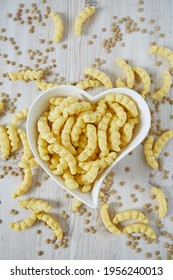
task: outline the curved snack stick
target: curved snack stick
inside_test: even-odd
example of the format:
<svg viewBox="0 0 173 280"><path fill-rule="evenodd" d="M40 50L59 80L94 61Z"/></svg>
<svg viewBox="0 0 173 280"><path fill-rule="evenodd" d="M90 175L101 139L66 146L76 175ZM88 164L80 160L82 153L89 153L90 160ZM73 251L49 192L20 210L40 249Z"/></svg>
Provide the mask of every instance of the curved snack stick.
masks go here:
<svg viewBox="0 0 173 280"><path fill-rule="evenodd" d="M56 175L62 175L64 172L64 170L68 169L68 164L66 160L60 157L59 160L59 162L55 168L57 169L52 171L54 172L53 173Z"/></svg>
<svg viewBox="0 0 173 280"><path fill-rule="evenodd" d="M121 147L125 147L130 141L133 135L133 133L134 125L128 122L126 123L125 124L122 129L121 145Z"/></svg>
<svg viewBox="0 0 173 280"><path fill-rule="evenodd" d="M73 145L73 146L77 147L79 144L79 138L82 132L82 130L86 125L86 124L83 120L83 115L82 115L78 116L78 117L75 123L72 128L71 133L71 141Z"/></svg>
<svg viewBox="0 0 173 280"><path fill-rule="evenodd" d="M54 170L55 168L56 170L58 163L59 165L59 155L57 154L53 154L50 160L50 166L49 164L50 169Z"/></svg>
<svg viewBox="0 0 173 280"><path fill-rule="evenodd" d="M173 67L173 54L172 50L169 49L161 46L153 45L155 46L153 46L149 49L150 53L150 54L154 54L160 56L161 56L168 60Z"/></svg>
<svg viewBox="0 0 173 280"><path fill-rule="evenodd" d="M97 146L97 139L96 128L95 126L91 124L87 124L87 134L88 140L87 145L83 151L79 154L77 158L79 162L80 161L86 161L94 152Z"/></svg>
<svg viewBox="0 0 173 280"><path fill-rule="evenodd" d="M80 200L76 199L75 199L72 204L72 210L73 212L77 212L80 206L83 204Z"/></svg>
<svg viewBox="0 0 173 280"><path fill-rule="evenodd" d="M113 223L116 224L123 221L130 220L137 220L142 223L148 224L148 219L141 211L135 210L126 210L122 211L116 214L113 219Z"/></svg>
<svg viewBox="0 0 173 280"><path fill-rule="evenodd" d="M38 146L38 150L40 158L45 161L49 161L50 159L49 155L47 154L49 153L47 148L48 146L48 145L47 141L42 138L40 134L39 134L37 142Z"/></svg>
<svg viewBox="0 0 173 280"><path fill-rule="evenodd" d="M53 150L56 144L57 143L59 142L55 142L55 143L48 145L48 150L51 155L55 154L54 153L54 151Z"/></svg>
<svg viewBox="0 0 173 280"><path fill-rule="evenodd" d="M24 151L21 159L21 162L25 162L29 161L32 157L33 156L32 153L31 149L28 142L26 133L25 132L23 129L18 129L18 133L22 143Z"/></svg>
<svg viewBox="0 0 173 280"><path fill-rule="evenodd" d="M116 81L117 88L118 87L127 87L131 89L131 87L132 89L134 84L135 78L134 73L132 69L126 61L121 59L116 59L115 61L117 65L119 65L125 73L126 75L127 81L127 85L126 85L122 82L120 78Z"/></svg>
<svg viewBox="0 0 173 280"><path fill-rule="evenodd" d="M84 90L88 89L89 88L93 88L101 86L101 83L97 80L95 80L89 79L88 78L84 80L79 82L76 86Z"/></svg>
<svg viewBox="0 0 173 280"><path fill-rule="evenodd" d="M83 183L81 184L87 185L93 183L96 178L98 174L99 168L98 164L94 162L91 167L89 171L85 174L84 174L79 177L81 182Z"/></svg>
<svg viewBox="0 0 173 280"><path fill-rule="evenodd" d="M85 22L95 13L95 7L91 6L87 6L82 10L81 10L79 14L76 18L75 20L75 24L74 28L75 30L75 34L76 36L80 36L82 33L82 27Z"/></svg>
<svg viewBox="0 0 173 280"><path fill-rule="evenodd" d="M170 71L164 71L163 76L163 84L161 88L156 93L152 94L151 95L152 98L155 99L164 97L170 90L172 82L172 77L170 73L168 72Z"/></svg>
<svg viewBox="0 0 173 280"><path fill-rule="evenodd" d="M63 116L67 118L70 115L78 115L83 112L86 111L91 110L92 108L89 102L83 101L79 102L77 102L73 104L72 104L68 107L66 107L63 111Z"/></svg>
<svg viewBox="0 0 173 280"><path fill-rule="evenodd" d="M86 184L88 185L85 185L81 187L81 191L82 193L86 193L90 191L92 187L92 185L90 184Z"/></svg>
<svg viewBox="0 0 173 280"><path fill-rule="evenodd" d="M16 125L15 127L12 123L11 125L8 125L7 128L7 132L11 145L11 152L14 152L18 150L19 146L19 140L20 142L18 134L16 127Z"/></svg>
<svg viewBox="0 0 173 280"><path fill-rule="evenodd" d="M65 159L60 157L59 161L62 166L64 170L68 168L68 164L66 160Z"/></svg>
<svg viewBox="0 0 173 280"><path fill-rule="evenodd" d="M126 113L123 108L123 107L118 104L119 103L113 102L108 102L108 107L110 107L116 114L118 118L117 120L117 124L120 128L121 127L125 124L127 117Z"/></svg>
<svg viewBox="0 0 173 280"><path fill-rule="evenodd" d="M60 103L59 107L61 112L63 112L65 108L70 106L72 104L78 102L78 97L76 96L70 96L66 98L64 98L64 100Z"/></svg>
<svg viewBox="0 0 173 280"><path fill-rule="evenodd" d="M172 130L168 130L170 131L167 131L161 134L157 140L155 142L153 148L153 152L155 157L158 157L162 150L164 146L173 136L173 132Z"/></svg>
<svg viewBox="0 0 173 280"><path fill-rule="evenodd" d="M79 142L77 150L77 155L78 155L84 150L87 145L87 137L86 133L81 133L83 134L80 134L79 138Z"/></svg>
<svg viewBox="0 0 173 280"><path fill-rule="evenodd" d="M106 112L107 107L106 102L104 99L100 99L96 108L96 111L91 113L87 113L83 115L83 119L85 123L95 123L97 124L105 114Z"/></svg>
<svg viewBox="0 0 173 280"><path fill-rule="evenodd" d="M145 233L147 236L148 237L152 239L156 239L157 237L157 236L153 230L146 224L142 223L136 223L128 225L123 228L123 232L124 234L139 233Z"/></svg>
<svg viewBox="0 0 173 280"><path fill-rule="evenodd" d="M53 121L52 127L52 131L53 133L56 137L56 141L60 143L61 141L61 129L66 121L68 119L63 116L59 116L55 121L54 123Z"/></svg>
<svg viewBox="0 0 173 280"><path fill-rule="evenodd" d="M109 166L113 163L117 156L117 153L113 152L109 153L107 157L103 157L100 159L98 159L94 161L83 162L79 162L78 164L83 170L88 171L89 171L94 162L99 166L99 169L103 169L107 167L108 166Z"/></svg>
<svg viewBox="0 0 173 280"><path fill-rule="evenodd" d="M31 184L32 180L32 172L30 168L26 168L25 170L24 168L24 178L21 184L15 191L12 195L13 199L14 198L21 196L27 192Z"/></svg>
<svg viewBox="0 0 173 280"><path fill-rule="evenodd" d="M7 129L4 127L0 125L0 147L1 157L4 161L5 160L9 157L11 149L10 141L7 133Z"/></svg>
<svg viewBox="0 0 173 280"><path fill-rule="evenodd" d="M159 207L159 218L164 218L166 215L168 210L168 206L167 201L165 197L164 192L159 188L155 187L151 187L151 190L152 192L156 197L158 201Z"/></svg>
<svg viewBox="0 0 173 280"><path fill-rule="evenodd" d="M150 167L154 169L158 169L158 165L157 161L156 161L154 156L153 149L154 137L150 135L147 139L144 144L144 154L147 162Z"/></svg>
<svg viewBox="0 0 173 280"><path fill-rule="evenodd" d="M17 80L30 81L37 80L41 80L41 79L43 75L43 71L41 70L35 71L37 70L32 70L28 69L28 70L25 71L25 70L18 72L9 72L8 75L9 77L12 81Z"/></svg>
<svg viewBox="0 0 173 280"><path fill-rule="evenodd" d="M107 131L109 123L112 117L112 114L110 113L106 113L104 117L101 120L98 125L98 145L100 149L101 153L100 152L100 157L104 157L108 155L109 154L109 150L107 140Z"/></svg>
<svg viewBox="0 0 173 280"><path fill-rule="evenodd" d="M86 75L90 76L99 81L108 89L113 88L113 86L111 80L106 73L100 71L100 70L93 68L89 68L85 70L85 75Z"/></svg>
<svg viewBox="0 0 173 280"><path fill-rule="evenodd" d="M120 140L121 136L119 130L119 126L117 124L117 117L114 115L113 115L111 120L109 124L108 135L108 139L110 143L110 146L111 150L118 152L120 151L120 146L121 142Z"/></svg>
<svg viewBox="0 0 173 280"><path fill-rule="evenodd" d="M68 171L63 174L63 178L65 182L65 185L70 189L75 189L79 188L79 184L75 181L74 176Z"/></svg>
<svg viewBox="0 0 173 280"><path fill-rule="evenodd" d="M58 154L64 159L65 159L68 164L71 174L75 175L76 173L76 160L74 156L65 148L61 145L57 143L56 143L54 147L53 151Z"/></svg>
<svg viewBox="0 0 173 280"><path fill-rule="evenodd" d="M61 240L63 236L63 232L61 227L57 220L56 220L49 214L40 214L36 217L40 220L44 222L51 228L53 232L56 236L59 239L57 240Z"/></svg>
<svg viewBox="0 0 173 280"><path fill-rule="evenodd" d="M122 78L117 78L116 82L116 86L120 88L122 87L126 87L125 83L120 79Z"/></svg>
<svg viewBox="0 0 173 280"><path fill-rule="evenodd" d="M74 117L69 117L66 122L63 128L61 135L61 141L63 146L66 147L66 148L72 155L76 155L76 151L74 147L72 145L70 139L70 135L74 121L75 120Z"/></svg>
<svg viewBox="0 0 173 280"><path fill-rule="evenodd" d="M27 118L28 112L29 110L28 109L24 109L24 110L18 112L13 116L12 120L12 124L15 125L20 121Z"/></svg>
<svg viewBox="0 0 173 280"><path fill-rule="evenodd" d="M37 212L42 212L40 211L49 212L52 208L52 206L46 201L39 199L26 199L24 200L19 200L18 202L19 206L25 209L29 209L33 210Z"/></svg>
<svg viewBox="0 0 173 280"><path fill-rule="evenodd" d="M50 88L52 88L59 85L60 84L54 84L40 81L36 81L36 83L39 89L44 91Z"/></svg>
<svg viewBox="0 0 173 280"><path fill-rule="evenodd" d="M56 143L56 138L54 137L52 131L51 133L50 128L48 124L48 113L44 113L39 119L37 123L38 132L40 133L41 137L45 140L50 144L54 143L55 141Z"/></svg>
<svg viewBox="0 0 173 280"><path fill-rule="evenodd" d="M146 94L149 93L151 84L151 80L149 75L146 71L146 70L140 67L133 67L132 69L134 73L138 75L140 77L141 81L143 84L143 89L141 93L141 94L144 98Z"/></svg>
<svg viewBox="0 0 173 280"><path fill-rule="evenodd" d="M125 95L121 94L110 94L106 96L105 99L108 102L116 102L122 105L131 113L132 117L134 117L138 116L138 112L137 107L135 103L135 102Z"/></svg>
<svg viewBox="0 0 173 280"><path fill-rule="evenodd" d="M56 106L57 105L53 106L50 110L48 114L48 120L53 123L60 117L62 116L62 113L59 107L59 106L60 105Z"/></svg>
<svg viewBox="0 0 173 280"><path fill-rule="evenodd" d="M122 132L121 143L121 147L123 147L127 145L130 141L133 135L133 131L134 127L139 121L138 117L135 118L129 119L128 118L128 122L124 124L126 125L123 126Z"/></svg>
<svg viewBox="0 0 173 280"><path fill-rule="evenodd" d="M32 158L28 161L24 161L23 163L21 160L18 164L19 167L24 169L27 168L31 168L39 165L35 158Z"/></svg>
<svg viewBox="0 0 173 280"><path fill-rule="evenodd" d="M51 97L49 101L51 102L49 103L57 106L61 105L59 104L65 99L62 97L56 97L58 98L53 97L52 98Z"/></svg>
<svg viewBox="0 0 173 280"><path fill-rule="evenodd" d="M26 219L20 222L12 223L10 224L10 228L13 230L18 231L22 231L28 228L32 227L32 226L35 222L37 220L38 212L35 212L33 213Z"/></svg>
<svg viewBox="0 0 173 280"><path fill-rule="evenodd" d="M54 37L54 41L55 43L59 43L61 40L63 35L64 29L63 21L62 20L60 16L56 13L52 11L51 10L50 15L52 18L54 22L55 26Z"/></svg>
<svg viewBox="0 0 173 280"><path fill-rule="evenodd" d="M2 100L0 100L0 112L3 111L4 107L4 104Z"/></svg>
<svg viewBox="0 0 173 280"><path fill-rule="evenodd" d="M121 235L121 233L120 229L113 224L111 220L109 215L108 208L109 207L108 204L103 204L101 208L101 216L103 223L107 230L113 234L117 235Z"/></svg>

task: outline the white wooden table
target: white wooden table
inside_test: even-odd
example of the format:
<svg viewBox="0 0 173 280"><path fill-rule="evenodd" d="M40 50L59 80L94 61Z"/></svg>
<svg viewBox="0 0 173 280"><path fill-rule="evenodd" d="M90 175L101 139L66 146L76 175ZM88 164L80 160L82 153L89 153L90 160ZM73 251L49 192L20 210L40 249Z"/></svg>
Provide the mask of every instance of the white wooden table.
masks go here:
<svg viewBox="0 0 173 280"><path fill-rule="evenodd" d="M65 32L63 41L58 45L48 45L48 40L52 39L54 26L51 19L44 19L45 27L34 21L35 33L28 33L29 25L21 25L6 17L7 13L15 14L18 3L24 3L24 10L31 7L32 1L26 1L10 0L6 1L0 0L1 15L0 20L0 26L8 30L2 36L13 37L23 54L18 57L9 41L0 41L0 54L8 54L8 58L1 58L1 73L18 70L18 64L29 65L32 69L37 61L29 60L28 49L43 51L43 55L48 55L47 63L40 66L41 67L52 65L51 59L56 59L57 68L52 69L53 73L59 73L59 77L65 77L66 82L76 82L83 78L84 70L95 62L95 57L107 61L100 68L111 76L114 85L117 77L123 74L113 60L118 57L126 59L133 65L144 67L155 77L155 84L160 86L162 82L162 72L170 66L163 59L148 55L148 49L151 42L155 42L159 44L173 49L173 1L169 0L145 0L143 5L139 5L137 0L118 0L110 1L102 0L98 1L97 11L93 19L86 23L83 29L83 35L77 39L74 35L73 28L75 17L84 6L84 1L76 0L70 1L66 0L52 1L48 0L46 4L38 0L34 0L43 14L47 5L53 10L60 13L65 24ZM162 247L166 241L171 244L171 240L161 235L154 222L158 215L156 211L147 215L151 225L159 235L159 243L148 245L140 240L138 247L142 248L142 252L138 253L126 246L127 236L116 237L107 232L101 222L98 210L91 210L92 214L89 226L97 227L97 234L83 233L86 226L82 223L86 219L85 215L81 217L71 212L72 199L64 199L64 191L50 179L43 181L44 174L42 170L38 168L35 173L31 190L24 198L43 198L51 202L54 207L52 211L59 220L67 234L69 241L69 247L55 250L52 245L46 245L45 240L52 237L50 230L37 223L30 229L19 233L14 232L9 229L9 222L18 221L26 217L30 211L22 210L17 206L17 201L11 198L11 193L20 182L20 176L16 177L8 175L0 180L0 218L2 222L0 226L0 259L135 259L145 259L145 252L152 252L152 259L156 259L154 252L159 250L161 258L166 259L166 249ZM172 177L173 163L172 158L173 142L169 141L162 153L164 168L170 171L168 180L163 180L163 172L152 172L144 160L142 145L135 149L133 155L125 157L116 167L113 189L118 192L111 199L111 208L113 212L129 208L140 209L146 203L154 203L150 198L150 182L160 186L164 189L169 201L169 208L168 215L162 222L166 231L172 232L172 225L169 218L173 213L173 184ZM128 16L138 23L140 29L148 29L147 33L137 32L130 34L125 34L123 25L121 25L123 37L123 41L117 44L108 55L102 46L102 40L111 36L110 25L112 21L112 16L118 16L118 19ZM21 96L16 105L18 110L28 107L39 94L35 82L25 83L21 81L12 82L1 76L0 81L4 84L0 85L0 93L4 92L14 98L19 91ZM161 111L155 116L161 119L161 127L173 129L173 122L169 117L173 110L170 104L161 104ZM10 159L6 162L0 161L0 166L17 166L17 160ZM9 114L0 119L1 124L9 124L13 115ZM61 210L65 210L69 216L69 220L64 220L61 215ZM136 183L146 190L141 193L133 188ZM121 196L122 207L118 208L116 199L117 195ZM51 46L55 47L55 51L45 54L45 49ZM131 193L135 193L138 199L136 203L132 202ZM18 215L14 216L9 213L12 208L19 211ZM5 60L15 61L16 65L5 64ZM161 67L156 67L155 61L163 61ZM101 92L102 87L90 92L94 94ZM161 31L154 31L154 26L161 26ZM163 155L165 151L171 153L167 158ZM36 182L41 182L41 187L35 187ZM37 229L43 230L40 235L36 234ZM45 253L41 256L37 255L38 250ZM160 38L159 33L164 33L166 37ZM40 44L39 39L44 39L46 43ZM88 45L88 40L93 40L93 45ZM67 44L67 49L62 49L62 44ZM130 167L130 172L125 172L125 167ZM156 20L154 24L148 23L152 19ZM106 32L100 31L103 27L107 28ZM121 181L125 182L124 186L118 185ZM98 35L96 39L91 39L94 34ZM138 21L141 17L146 19L142 22ZM151 173L155 174L153 178L148 177ZM143 12L138 12L138 8L143 8ZM168 96L173 96L172 89ZM124 41L125 47L120 45ZM51 81L49 75L46 80ZM153 35L148 34L153 30Z"/></svg>

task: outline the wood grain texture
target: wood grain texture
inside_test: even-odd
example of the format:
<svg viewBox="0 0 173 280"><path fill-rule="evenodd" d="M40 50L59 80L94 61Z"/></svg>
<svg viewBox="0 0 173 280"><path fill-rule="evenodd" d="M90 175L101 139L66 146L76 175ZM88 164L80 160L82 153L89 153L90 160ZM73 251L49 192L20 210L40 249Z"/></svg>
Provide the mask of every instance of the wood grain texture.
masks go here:
<svg viewBox="0 0 173 280"><path fill-rule="evenodd" d="M47 63L44 67L52 64L51 59L56 59L57 65L52 72L59 73L59 77L65 77L67 82L77 82L83 78L84 70L92 64L97 57L107 62L100 68L111 76L114 87L116 78L123 75L121 71L114 61L118 57L128 60L132 65L144 67L152 74L158 86L162 84L162 76L163 70L169 68L169 64L162 59L155 56L148 55L149 42L154 42L173 49L173 36L172 32L173 20L173 1L169 0L145 0L143 5L139 5L137 0L118 0L110 1L102 0L98 1L97 10L94 18L86 23L81 37L74 37L74 21L76 16L84 6L84 1L76 0L71 1L67 0L49 1L44 5L41 1L35 0L44 15L45 6L50 6L52 10L60 13L64 21L65 29L63 41L58 45L53 45L56 51L44 54L49 56ZM102 225L98 210L91 210L90 224L98 229L96 234L84 233L84 227L83 222L87 217L81 217L71 212L72 199L64 199L64 191L50 179L43 181L44 173L40 168L35 170L32 189L24 198L38 198L47 199L53 206L52 213L58 218L69 238L69 247L65 249L61 248L57 250L45 243L46 238L51 238L51 231L44 227L38 222L30 229L20 233L13 232L9 228L9 223L23 219L28 215L29 211L19 209L17 201L11 198L11 193L20 182L20 178L8 176L0 180L0 218L2 222L0 226L0 259L145 259L145 252L152 252L152 259L157 259L153 252L160 251L161 258L166 259L166 251L163 247L164 242L172 242L160 234L154 223L157 216L157 211L147 215L151 225L159 235L159 244L146 245L142 240L137 247L143 248L142 252L138 254L125 245L126 236L117 237L108 233ZM168 180L162 180L163 172L153 171L154 176L151 181L149 176L151 171L145 162L141 145L133 151L133 155L125 157L116 167L113 189L117 191L116 195L112 196L111 207L116 211L130 208L141 209L143 204L150 203L150 183L160 186L164 189L169 201L169 211L167 217L163 220L164 230L171 232L172 225L169 218L173 213L173 187L172 174L173 166L172 155L173 145L171 140L164 149L162 156L164 168L170 171ZM48 45L48 40L52 39L54 27L53 22L50 18L43 20L47 25L43 27L35 21L35 33L31 34L27 31L30 27L25 24L21 25L5 15L10 12L14 14L19 3L24 3L24 8L30 8L32 1L26 1L10 0L6 1L0 0L1 15L0 20L0 26L8 29L2 36L13 37L23 54L18 57L9 41L0 41L0 50L1 54L7 53L9 58L1 59L0 67L1 73L18 70L18 64L28 65L33 69L35 62L29 59L27 49L40 50L44 53ZM114 15L120 18L130 16L139 24L140 29L153 30L155 34L137 32L132 34L126 34L122 27L123 41L126 47L121 47L121 41L108 55L101 46L102 40L111 36L110 24ZM22 95L17 104L17 111L28 107L39 94L35 82L26 83L18 81L12 82L1 76L0 80L4 83L0 86L0 92L6 92L13 98L19 91ZM171 105L162 103L161 109L157 116L161 118L163 128L173 128L173 124L169 117L173 112ZM7 165L16 166L17 160L10 159L6 162L0 161L0 166ZM1 124L8 124L13 116L9 114L0 120ZM123 207L118 208L116 198L119 194L122 198ZM65 209L70 216L68 220L64 220L60 214ZM143 187L145 191L141 193L133 188L136 183ZM20 211L19 215L13 216L9 213L10 208ZM16 61L16 66L6 65L5 59ZM138 199L135 204L130 197L130 193L135 193ZM97 39L93 39L93 45L88 45L88 40L92 40L92 34L97 34ZM163 61L161 67L155 67L155 61ZM156 24L162 28L158 33L154 31ZM94 89L93 94L99 93L103 88ZM43 230L41 235L34 234L37 229ZM39 257L36 251L44 251L44 255ZM169 157L163 157L165 150L170 153ZM165 38L159 38L159 33L165 33ZM41 182L41 187L35 187L35 182ZM39 43L40 38L46 39L44 44ZM62 49L61 44L67 44L67 49ZM151 25L148 20L155 19L155 23ZM138 22L141 17L145 18L145 22ZM126 166L130 167L130 172L125 172ZM106 32L100 32L103 27L107 28ZM144 8L142 12L137 11L139 7ZM125 182L124 186L118 185L121 181ZM173 97L172 89L168 96ZM47 77L50 82L51 77Z"/></svg>

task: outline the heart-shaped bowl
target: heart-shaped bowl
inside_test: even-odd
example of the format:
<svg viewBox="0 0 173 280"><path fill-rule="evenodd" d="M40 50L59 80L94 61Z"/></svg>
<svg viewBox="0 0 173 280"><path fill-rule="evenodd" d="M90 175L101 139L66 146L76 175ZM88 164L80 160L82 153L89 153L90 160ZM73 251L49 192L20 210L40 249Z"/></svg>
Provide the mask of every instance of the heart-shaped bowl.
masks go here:
<svg viewBox="0 0 173 280"><path fill-rule="evenodd" d="M83 90L77 87L73 86L58 86L49 89L39 95L34 101L30 108L29 113L27 120L27 134L30 146L35 157L40 165L51 178L59 185L68 192L78 199L83 202L87 205L93 208L97 208L98 204L98 195L103 181L105 177L116 164L126 156L129 152L133 150L143 141L147 134L149 130L151 122L151 118L149 109L147 104L143 98L136 92L127 88L115 88L107 90L103 92L96 96L91 96ZM50 98L55 97L65 97L72 96L76 95L80 100L86 100L93 104L97 102L102 98L109 94L116 94L119 93L123 94L131 98L136 104L138 109L139 115L139 123L135 127L131 141L128 146L121 150L118 156L112 165L100 172L97 178L91 191L87 193L82 193L77 189L71 190L66 187L63 180L61 176L54 175L49 167L48 163L43 161L39 156L37 146L37 139L38 133L37 126L37 122L40 116L47 110L49 106L49 102Z"/></svg>

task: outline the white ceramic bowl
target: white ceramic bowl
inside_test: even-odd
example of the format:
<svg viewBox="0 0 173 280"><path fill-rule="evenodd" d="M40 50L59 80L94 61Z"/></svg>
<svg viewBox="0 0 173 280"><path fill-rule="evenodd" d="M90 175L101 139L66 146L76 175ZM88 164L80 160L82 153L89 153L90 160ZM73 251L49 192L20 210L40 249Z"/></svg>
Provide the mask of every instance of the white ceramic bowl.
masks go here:
<svg viewBox="0 0 173 280"><path fill-rule="evenodd" d="M98 194L101 187L102 182L107 174L109 173L113 166L114 166L131 151L137 147L143 140L146 136L148 132L150 127L151 119L150 112L147 104L143 98L136 92L127 88L116 88L105 91L98 95L93 97L88 94L83 90L77 87L73 86L58 86L47 90L39 95L35 100L31 106L29 112L27 123L27 133L30 146L35 157L38 161L41 166L50 177L59 185L64 189L75 197L83 202L92 208L96 208L98 204ZM92 191L87 193L82 193L77 189L73 190L69 190L65 185L63 179L59 176L55 176L52 172L50 168L48 163L43 161L39 156L37 148L37 137L38 133L37 128L37 122L39 117L48 109L49 105L49 99L52 97L64 97L77 95L80 100L87 100L91 103L95 103L100 99L108 94L112 94L114 93L120 93L130 97L136 104L138 108L140 121L138 125L135 126L133 137L129 145L122 150L117 158L111 166L107 168L100 172L98 177L95 182Z"/></svg>

